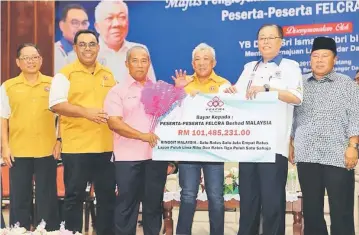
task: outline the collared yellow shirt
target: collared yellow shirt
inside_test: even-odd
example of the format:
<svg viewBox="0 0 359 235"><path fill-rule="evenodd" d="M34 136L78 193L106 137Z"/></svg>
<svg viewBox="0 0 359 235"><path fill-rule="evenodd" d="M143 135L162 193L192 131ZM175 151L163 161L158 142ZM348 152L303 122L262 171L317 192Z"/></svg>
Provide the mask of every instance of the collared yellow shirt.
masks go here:
<svg viewBox="0 0 359 235"><path fill-rule="evenodd" d="M55 115L48 109L49 97L49 93L52 77L46 76L40 73L37 82L33 84L28 83L22 72L20 75L4 82L3 86L4 86L6 94L9 100L10 114L8 119L9 123L9 144L12 155L16 157L33 157L38 158L52 155L53 150L56 140Z"/></svg>
<svg viewBox="0 0 359 235"><path fill-rule="evenodd" d="M103 109L104 101L106 96L109 91L116 83L113 75L111 71L97 62L94 73L92 75L78 60L73 63L66 66L60 72L70 81L70 88L68 94L68 102L72 104L88 108L92 108ZM109 152L113 150L113 135L106 123L98 124L83 118L78 118L61 116L61 122L62 152L67 153L96 153Z"/></svg>
<svg viewBox="0 0 359 235"><path fill-rule="evenodd" d="M192 82L191 82L184 88L186 92L186 93L190 93L193 91L198 91L202 93L218 93L219 89L221 85L229 83L229 81L222 77L218 75L213 71L209 77L209 79L204 82L201 83L195 74L191 75L186 78L189 79L193 78Z"/></svg>

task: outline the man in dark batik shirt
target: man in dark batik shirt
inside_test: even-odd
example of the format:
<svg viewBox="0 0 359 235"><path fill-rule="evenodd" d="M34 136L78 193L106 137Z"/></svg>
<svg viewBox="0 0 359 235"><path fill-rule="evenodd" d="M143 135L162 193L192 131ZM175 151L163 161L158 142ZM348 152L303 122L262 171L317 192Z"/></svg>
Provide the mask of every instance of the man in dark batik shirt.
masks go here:
<svg viewBox="0 0 359 235"><path fill-rule="evenodd" d="M354 219L353 215L354 201L354 168L358 162L359 124L359 90L357 84L348 76L335 72L334 67L337 57L336 43L332 38L320 37L314 40L311 57L312 74L305 75L303 79L303 101L301 106L295 106L289 160L293 163L297 163L298 175L303 197L304 231L304 235L328 235L327 227L324 217L324 206L325 188L329 199L331 223L331 235L354 235Z"/></svg>

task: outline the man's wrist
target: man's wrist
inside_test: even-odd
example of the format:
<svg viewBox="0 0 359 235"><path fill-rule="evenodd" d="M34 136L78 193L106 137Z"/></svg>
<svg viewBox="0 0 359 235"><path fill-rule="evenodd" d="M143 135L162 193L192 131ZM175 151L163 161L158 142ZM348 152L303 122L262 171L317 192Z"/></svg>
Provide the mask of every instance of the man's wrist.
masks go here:
<svg viewBox="0 0 359 235"><path fill-rule="evenodd" d="M80 108L80 116L87 119L88 117L88 109L84 107L79 106Z"/></svg>
<svg viewBox="0 0 359 235"><path fill-rule="evenodd" d="M62 139L63 138L59 137L57 138L57 142L58 142L62 143Z"/></svg>
<svg viewBox="0 0 359 235"><path fill-rule="evenodd" d="M143 137L145 134L146 133L139 132L137 136L138 141L139 140L142 140L143 142Z"/></svg>
<svg viewBox="0 0 359 235"><path fill-rule="evenodd" d="M5 142L1 143L2 148L9 148L9 143L3 143Z"/></svg>
<svg viewBox="0 0 359 235"><path fill-rule="evenodd" d="M263 91L265 92L269 92L270 90L270 85L269 84L265 84L263 87Z"/></svg>

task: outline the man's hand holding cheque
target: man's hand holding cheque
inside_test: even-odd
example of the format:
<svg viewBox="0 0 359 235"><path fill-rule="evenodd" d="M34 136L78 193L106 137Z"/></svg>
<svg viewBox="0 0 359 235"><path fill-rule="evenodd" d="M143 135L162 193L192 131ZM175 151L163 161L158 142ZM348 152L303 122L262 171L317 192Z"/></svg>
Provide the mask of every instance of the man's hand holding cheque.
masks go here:
<svg viewBox="0 0 359 235"><path fill-rule="evenodd" d="M249 100L255 99L257 94L260 92L265 92L265 88L260 86L251 86L246 92L246 99L251 99ZM236 86L231 86L227 88L222 92L233 94L238 93Z"/></svg>
<svg viewBox="0 0 359 235"><path fill-rule="evenodd" d="M114 132L113 152L116 175L116 183L120 192L127 192L119 194L119 199L115 209L116 234L136 234L136 226L132 226L128 226L129 222L128 218L138 218L139 201L151 203L142 203L143 211L152 212L143 214L143 225L145 234L159 234L162 226L155 227L151 221L162 221L162 211L163 191L167 176L168 161L156 161L152 159L153 153L153 149L157 146L159 138L154 132L159 118L167 112L173 104L173 101L177 101L183 97L183 88L178 89L167 83L160 81L155 83L150 80L147 75L151 63L148 51L145 47L139 46L135 46L128 50L126 61L126 66L130 72L124 83L120 83L110 90L105 101L105 110L108 114L109 118L108 123L109 128ZM135 225L138 219L134 219L134 225Z"/></svg>

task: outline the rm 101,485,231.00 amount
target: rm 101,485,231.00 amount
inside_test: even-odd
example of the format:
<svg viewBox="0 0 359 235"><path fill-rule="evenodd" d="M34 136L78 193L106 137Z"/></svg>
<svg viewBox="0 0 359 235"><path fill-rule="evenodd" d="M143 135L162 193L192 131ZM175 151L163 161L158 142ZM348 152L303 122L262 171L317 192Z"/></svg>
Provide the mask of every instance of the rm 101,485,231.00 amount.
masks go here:
<svg viewBox="0 0 359 235"><path fill-rule="evenodd" d="M249 136L251 133L251 131L247 129L237 130L239 129L235 129L215 130L189 130L181 129L183 130L178 130L177 134L180 136Z"/></svg>

